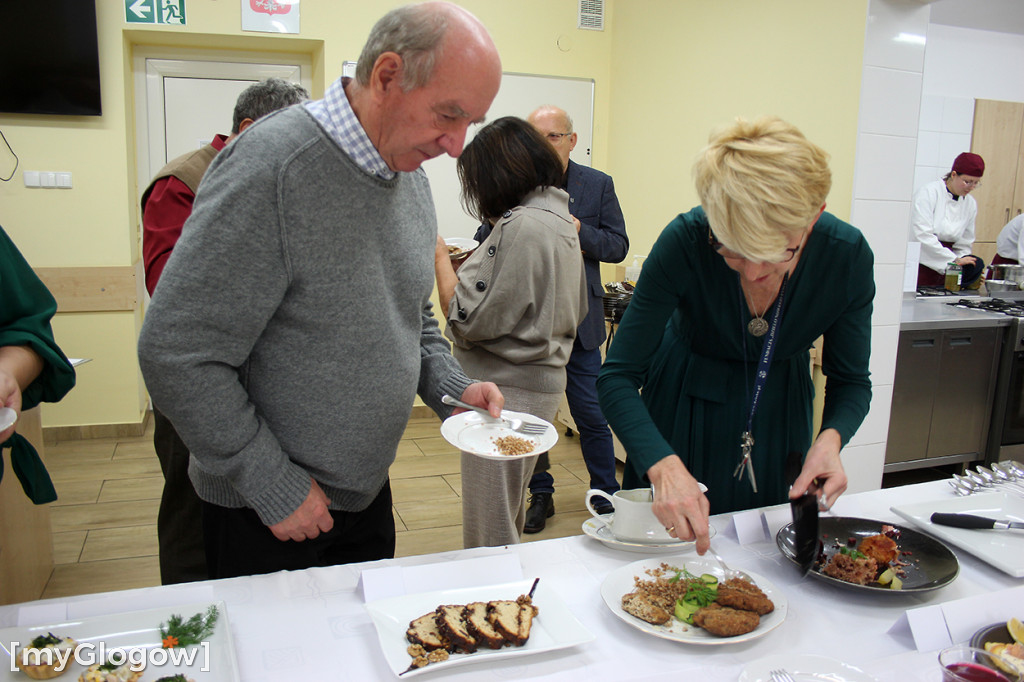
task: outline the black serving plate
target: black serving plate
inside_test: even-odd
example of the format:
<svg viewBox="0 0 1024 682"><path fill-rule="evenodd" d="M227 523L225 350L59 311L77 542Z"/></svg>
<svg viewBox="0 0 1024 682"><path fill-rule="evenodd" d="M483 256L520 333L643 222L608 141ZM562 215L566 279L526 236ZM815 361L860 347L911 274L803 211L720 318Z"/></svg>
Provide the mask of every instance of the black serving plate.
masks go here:
<svg viewBox="0 0 1024 682"><path fill-rule="evenodd" d="M905 527L876 520L822 515L819 519L819 536L822 542L822 549L808 574L817 579L847 588L863 591L895 594L931 591L946 586L955 580L959 572L959 564L953 552L943 543L918 531ZM821 572L832 555L847 544L850 538L855 538L857 546L864 538L880 533L883 525L893 526L901 535L896 541L900 551L900 559L908 564L904 569L906 576L901 578L903 582L902 590L892 590L888 586L875 583L860 585L836 579ZM782 554L796 565L795 550L795 532L792 522L778 531L775 541Z"/></svg>
<svg viewBox="0 0 1024 682"><path fill-rule="evenodd" d="M1009 632L1005 621L986 626L980 629L972 636L969 644L971 647L984 650L986 642L996 642L1010 644L1015 643Z"/></svg>

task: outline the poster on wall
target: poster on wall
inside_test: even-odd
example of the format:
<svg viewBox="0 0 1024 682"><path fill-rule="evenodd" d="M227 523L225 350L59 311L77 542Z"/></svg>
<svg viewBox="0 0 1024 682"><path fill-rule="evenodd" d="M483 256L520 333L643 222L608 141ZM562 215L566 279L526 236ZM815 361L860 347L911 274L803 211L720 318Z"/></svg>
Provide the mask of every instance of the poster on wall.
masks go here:
<svg viewBox="0 0 1024 682"><path fill-rule="evenodd" d="M241 18L243 31L298 34L300 25L300 0L241 0Z"/></svg>

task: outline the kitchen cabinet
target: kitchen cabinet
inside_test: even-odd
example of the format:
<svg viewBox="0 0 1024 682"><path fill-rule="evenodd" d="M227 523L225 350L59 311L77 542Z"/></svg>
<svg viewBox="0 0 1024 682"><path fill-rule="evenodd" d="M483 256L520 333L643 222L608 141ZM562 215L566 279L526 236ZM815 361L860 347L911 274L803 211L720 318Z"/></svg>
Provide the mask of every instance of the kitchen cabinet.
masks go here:
<svg viewBox="0 0 1024 682"><path fill-rule="evenodd" d="M971 150L983 157L986 166L982 185L971 194L978 203L978 217L976 223L976 236L974 252L990 263L995 251L995 244L999 231L1011 218L1024 211L1024 103L978 99L975 103Z"/></svg>
<svg viewBox="0 0 1024 682"><path fill-rule="evenodd" d="M975 328L910 330L900 333L885 463L885 471L891 471L981 459L986 445L994 391L996 363L1004 328Z"/></svg>

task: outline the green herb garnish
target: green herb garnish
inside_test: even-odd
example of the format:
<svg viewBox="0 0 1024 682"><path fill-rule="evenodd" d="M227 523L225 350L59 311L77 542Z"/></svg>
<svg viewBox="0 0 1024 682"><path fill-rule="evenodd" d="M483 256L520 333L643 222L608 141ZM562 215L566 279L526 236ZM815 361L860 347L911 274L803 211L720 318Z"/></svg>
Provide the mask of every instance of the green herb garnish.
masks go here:
<svg viewBox="0 0 1024 682"><path fill-rule="evenodd" d="M179 614L173 614L168 620L166 627L161 623L160 632L163 648L171 648L175 646L186 647L194 644L198 644L212 635L219 615L217 607L211 604L205 614L197 613L185 622Z"/></svg>
<svg viewBox="0 0 1024 682"><path fill-rule="evenodd" d="M847 547L843 547L839 550L841 554L847 555L854 559L864 559L868 558L865 554L855 549Z"/></svg>
<svg viewBox="0 0 1024 682"><path fill-rule="evenodd" d="M48 632L46 636L38 636L31 641L31 648L41 649L49 645L55 645L64 640Z"/></svg>

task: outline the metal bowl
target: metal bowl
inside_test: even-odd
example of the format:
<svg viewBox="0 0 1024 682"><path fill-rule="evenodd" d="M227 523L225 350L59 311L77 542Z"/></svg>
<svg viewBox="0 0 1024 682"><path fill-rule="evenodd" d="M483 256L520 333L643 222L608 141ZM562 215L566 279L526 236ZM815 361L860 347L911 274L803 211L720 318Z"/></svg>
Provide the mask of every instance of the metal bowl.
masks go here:
<svg viewBox="0 0 1024 682"><path fill-rule="evenodd" d="M992 264L988 266L988 276L993 280L1006 280L1019 283L1024 281L1024 265L1018 264L1007 264Z"/></svg>
<svg viewBox="0 0 1024 682"><path fill-rule="evenodd" d="M1010 280L994 280L986 280L985 285L986 289L989 294L1010 291L1019 291L1021 288L1018 282Z"/></svg>

